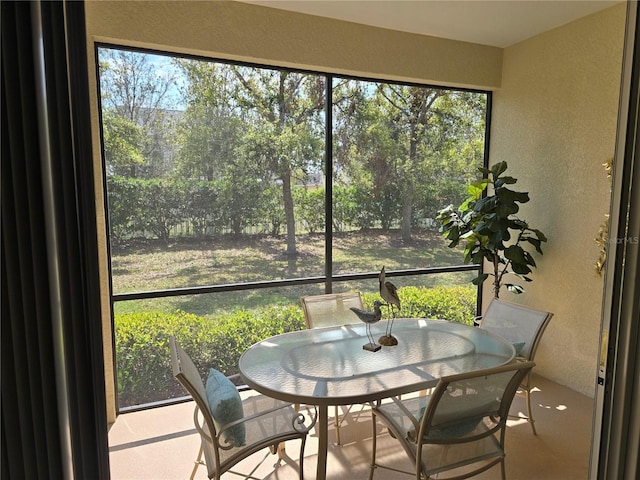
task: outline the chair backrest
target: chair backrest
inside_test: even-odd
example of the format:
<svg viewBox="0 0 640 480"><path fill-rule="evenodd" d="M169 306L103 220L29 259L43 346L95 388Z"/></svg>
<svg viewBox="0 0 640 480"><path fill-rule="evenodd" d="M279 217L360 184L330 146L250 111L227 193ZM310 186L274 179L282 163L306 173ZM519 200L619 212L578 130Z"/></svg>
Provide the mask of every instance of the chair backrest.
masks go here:
<svg viewBox="0 0 640 480"><path fill-rule="evenodd" d="M345 292L301 297L301 301L304 313L307 328L316 328L326 326L342 325L360 322L358 318L350 308L353 307L363 309L363 303L359 292Z"/></svg>
<svg viewBox="0 0 640 480"><path fill-rule="evenodd" d="M216 429L207 399L206 389L198 371L188 354L179 346L174 337L170 337L170 346L172 370L174 376L184 387L192 397L198 407L209 430L214 437L216 434Z"/></svg>
<svg viewBox="0 0 640 480"><path fill-rule="evenodd" d="M510 407L516 392L523 379L531 370L535 364L529 361L518 361L508 365L443 377L434 390L421 420L419 438L421 443L466 443L486 437L505 427ZM485 428L477 428L482 421Z"/></svg>
<svg viewBox="0 0 640 480"><path fill-rule="evenodd" d="M516 345L524 343L518 355L528 360L533 360L543 333L552 317L553 313L533 309L499 300L493 299L482 318L480 327L488 331L499 335Z"/></svg>

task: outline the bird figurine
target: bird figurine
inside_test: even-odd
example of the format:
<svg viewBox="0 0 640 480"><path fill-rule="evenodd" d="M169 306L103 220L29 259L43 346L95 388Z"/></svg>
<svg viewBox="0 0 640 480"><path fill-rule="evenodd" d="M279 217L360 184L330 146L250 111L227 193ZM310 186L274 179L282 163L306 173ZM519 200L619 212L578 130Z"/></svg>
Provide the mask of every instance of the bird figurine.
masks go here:
<svg viewBox="0 0 640 480"><path fill-rule="evenodd" d="M397 345L397 339L391 335L395 314L394 305L400 310L401 306L400 300L396 286L385 279L385 267L383 266L379 275L379 293L383 300L387 301L387 305L391 307L391 317L387 322L387 328L384 336L379 339L379 343L383 345Z"/></svg>
<svg viewBox="0 0 640 480"><path fill-rule="evenodd" d="M349 308L358 316L358 318L365 323L365 330L370 343L363 346L363 349L375 352L376 351L380 350L381 346L375 342L370 330L372 324L378 322L382 318L381 305L383 303L377 300L373 302L374 308L373 312L367 311L354 307Z"/></svg>

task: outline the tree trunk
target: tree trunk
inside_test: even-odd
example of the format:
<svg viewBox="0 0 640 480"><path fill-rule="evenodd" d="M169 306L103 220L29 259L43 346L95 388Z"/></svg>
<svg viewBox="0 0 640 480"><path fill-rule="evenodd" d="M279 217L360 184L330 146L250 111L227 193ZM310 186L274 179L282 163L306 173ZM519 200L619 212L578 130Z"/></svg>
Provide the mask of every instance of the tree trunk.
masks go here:
<svg viewBox="0 0 640 480"><path fill-rule="evenodd" d="M401 222L401 230L402 238L403 242L407 242L411 241L411 228L412 206L412 192L407 191L403 197L402 217Z"/></svg>
<svg viewBox="0 0 640 480"><path fill-rule="evenodd" d="M287 245L286 254L292 256L297 254L295 225L294 208L291 186L291 175L289 171L282 176L283 199L285 211L287 238Z"/></svg>

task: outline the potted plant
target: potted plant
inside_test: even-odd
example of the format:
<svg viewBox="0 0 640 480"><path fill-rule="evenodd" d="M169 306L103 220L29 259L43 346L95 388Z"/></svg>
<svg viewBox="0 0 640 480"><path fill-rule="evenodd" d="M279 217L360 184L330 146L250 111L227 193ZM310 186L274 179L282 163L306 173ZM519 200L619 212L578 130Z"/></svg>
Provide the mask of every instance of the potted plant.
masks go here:
<svg viewBox="0 0 640 480"><path fill-rule="evenodd" d="M541 243L548 241L541 231L530 227L527 222L515 216L519 210L519 205L529 201L528 193L511 190L508 186L518 182L515 178L503 175L507 168L507 162L499 162L488 169L482 168L478 169L487 177L468 185L469 197L456 209L451 205L441 210L437 218L441 224L440 232L450 241L449 247L454 249L460 242L464 242L464 263L479 263L486 259L492 267L490 273L480 273L472 282L480 286L487 278L492 277L494 297L498 298L503 284L509 292L518 294L525 291L521 285L505 282L509 276L515 276L527 282L533 281L528 275L536 265L532 254L522 247L528 244L542 255ZM492 187L492 195L482 196L488 186Z"/></svg>

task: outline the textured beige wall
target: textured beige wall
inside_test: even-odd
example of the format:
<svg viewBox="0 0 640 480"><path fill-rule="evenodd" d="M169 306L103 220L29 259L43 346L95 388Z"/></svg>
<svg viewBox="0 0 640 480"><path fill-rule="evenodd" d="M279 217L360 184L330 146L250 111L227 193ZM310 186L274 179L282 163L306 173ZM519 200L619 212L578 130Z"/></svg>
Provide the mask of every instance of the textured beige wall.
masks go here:
<svg viewBox="0 0 640 480"><path fill-rule="evenodd" d="M291 66L347 74L361 74L390 79L416 80L451 85L461 85L492 88L500 85L502 50L498 48L405 33L237 2L209 1L146 2L142 1L89 1L86 6L88 41L94 40L169 50L173 52L199 54L227 59L260 62L281 66Z"/></svg>
<svg viewBox="0 0 640 480"><path fill-rule="evenodd" d="M341 73L437 84L491 89L500 86L502 58L502 49L399 32L235 2L219 1L101 1L90 0L85 3L89 65L95 65L94 43L102 42L220 58ZM103 299L105 368L107 378L108 416L110 422L115 421L110 314L108 291L105 287ZM102 191L101 163L96 79L91 71L90 83L95 93L92 105L94 140L94 156L97 160L96 187L98 192ZM102 279L107 286L107 249L103 242ZM98 203L99 230L105 232L103 205Z"/></svg>
<svg viewBox="0 0 640 480"><path fill-rule="evenodd" d="M526 295L513 299L556 312L537 357L540 373L586 394L593 395L602 284L591 270L598 253L593 241L608 206L608 185L601 165L613 152L625 8L618 6L504 50L503 49L397 32L234 2L89 1L85 4L90 65L94 65L94 41L238 60L348 74L495 90L491 149L492 161L508 160L512 174L522 179L519 186L530 191L533 200L522 216L549 235L549 245ZM94 156L100 159L96 79L89 76L96 94L92 105L95 137ZM110 326L105 324L105 348L110 352ZM105 319L109 319L108 298L105 294ZM96 184L101 190L101 177L96 177ZM106 274L106 248L103 269Z"/></svg>
<svg viewBox="0 0 640 480"><path fill-rule="evenodd" d="M548 241L526 293L517 297L510 294L503 295L504 299L551 311L555 314L545 334L536 358L538 373L590 396L594 394L597 363L603 280L595 275L593 266L600 252L594 241L610 203L609 185L602 164L614 154L626 6L618 5L505 49L503 68L502 87L494 94L490 162L508 161L510 173L520 180L515 186L530 193L531 201L522 207L521 216L547 235Z"/></svg>

